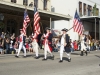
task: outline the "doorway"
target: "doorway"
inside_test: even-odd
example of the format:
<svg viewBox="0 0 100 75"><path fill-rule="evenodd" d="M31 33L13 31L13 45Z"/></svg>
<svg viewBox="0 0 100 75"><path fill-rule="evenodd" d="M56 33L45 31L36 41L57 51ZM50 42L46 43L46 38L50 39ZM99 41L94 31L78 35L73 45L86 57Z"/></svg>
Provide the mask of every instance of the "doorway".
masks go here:
<svg viewBox="0 0 100 75"><path fill-rule="evenodd" d="M6 32L10 34L16 33L17 27L17 22L13 19L9 19L7 22L7 31Z"/></svg>

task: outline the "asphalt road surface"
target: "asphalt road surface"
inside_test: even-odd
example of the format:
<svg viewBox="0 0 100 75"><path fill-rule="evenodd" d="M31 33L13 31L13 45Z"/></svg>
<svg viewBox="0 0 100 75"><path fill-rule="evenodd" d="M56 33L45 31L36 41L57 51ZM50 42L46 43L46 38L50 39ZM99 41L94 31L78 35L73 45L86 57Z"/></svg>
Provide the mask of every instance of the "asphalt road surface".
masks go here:
<svg viewBox="0 0 100 75"><path fill-rule="evenodd" d="M80 56L80 52L78 51L74 52L73 52L71 56L72 59L71 62L68 62L66 56L66 54L64 54L64 58L62 59L64 59L63 63L59 63L59 52L53 52L53 53L55 56L55 60L48 59L47 61L42 61L43 57L43 52L41 52L40 56L42 56L38 59L34 59L33 56L35 55L29 54L28 53L27 58L23 58L22 55L23 55L21 52L20 57L21 58L17 58L13 57L16 55L0 55L0 75L100 75L100 51L93 51L88 54L88 56Z"/></svg>

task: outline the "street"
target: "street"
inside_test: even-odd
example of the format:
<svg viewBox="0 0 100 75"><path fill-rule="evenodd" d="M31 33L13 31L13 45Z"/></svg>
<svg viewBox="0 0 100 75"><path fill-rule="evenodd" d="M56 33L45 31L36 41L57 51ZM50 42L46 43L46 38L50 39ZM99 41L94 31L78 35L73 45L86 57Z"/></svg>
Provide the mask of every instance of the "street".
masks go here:
<svg viewBox="0 0 100 75"><path fill-rule="evenodd" d="M45 61L42 61L43 57L43 53L41 50L40 55L41 57L39 59L35 59L33 58L33 54L29 54L28 52L27 57L28 58L23 58L22 55L23 57L23 53L20 54L20 58L15 58L15 55L0 55L0 75L100 75L100 51L92 51L87 55L89 56L80 56L80 51L76 51L72 53L71 58L72 58L71 62L68 62L66 56L65 52L64 54L64 58L62 59L64 59L62 63L59 63L59 52L53 52L53 53L55 56L55 60L53 60L49 59ZM49 57L49 54L48 55Z"/></svg>

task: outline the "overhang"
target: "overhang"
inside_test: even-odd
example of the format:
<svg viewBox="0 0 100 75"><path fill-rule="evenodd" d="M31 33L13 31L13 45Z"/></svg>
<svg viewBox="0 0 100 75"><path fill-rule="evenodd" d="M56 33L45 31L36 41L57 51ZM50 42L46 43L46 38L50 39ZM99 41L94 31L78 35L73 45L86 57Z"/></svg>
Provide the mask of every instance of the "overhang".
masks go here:
<svg viewBox="0 0 100 75"><path fill-rule="evenodd" d="M39 10L40 16L41 16L45 18L46 20L50 20L50 17L52 21L59 20L68 20L69 21L72 17L69 15L65 15L52 12L44 10L40 10L39 8L38 12ZM5 1L0 1L0 7L1 9L5 9L9 10L16 11L15 15L19 13L18 12L24 12L25 8L25 6L24 5L20 5L18 4ZM28 7L27 5L27 9L29 14L33 14L33 7ZM1 11L1 13L2 13L2 12ZM6 13L7 13L7 12L6 11ZM21 14L19 14L19 15L20 15Z"/></svg>
<svg viewBox="0 0 100 75"><path fill-rule="evenodd" d="M85 22L95 23L95 19L96 19L96 23L99 24L100 17L98 16L82 16L84 17L80 17L81 21L87 21Z"/></svg>

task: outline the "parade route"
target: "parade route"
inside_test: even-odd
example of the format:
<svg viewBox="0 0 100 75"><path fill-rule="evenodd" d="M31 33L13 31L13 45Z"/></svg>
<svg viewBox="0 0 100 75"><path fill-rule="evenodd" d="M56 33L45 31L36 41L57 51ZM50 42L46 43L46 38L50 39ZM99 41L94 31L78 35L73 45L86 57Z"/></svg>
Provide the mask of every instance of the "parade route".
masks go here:
<svg viewBox="0 0 100 75"><path fill-rule="evenodd" d="M42 62L43 57L43 53L41 50L40 56L42 56L38 59L34 59L33 56L33 54L29 54L28 52L27 57L28 58L23 58L22 56L23 54L20 55L20 58L15 58L15 55L0 55L0 75L100 75L100 51L91 51L88 56L80 56L80 51L77 51L73 52L71 56L72 60L71 62L68 62L66 56L66 54L64 54L64 58L63 63L59 63L59 52L53 52L53 53L55 56L55 60L47 59L49 60L43 61Z"/></svg>

